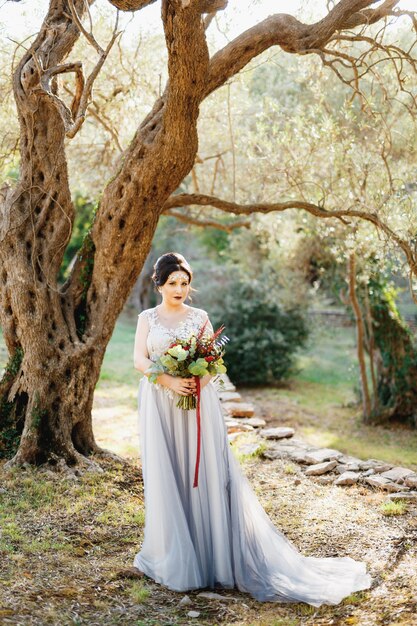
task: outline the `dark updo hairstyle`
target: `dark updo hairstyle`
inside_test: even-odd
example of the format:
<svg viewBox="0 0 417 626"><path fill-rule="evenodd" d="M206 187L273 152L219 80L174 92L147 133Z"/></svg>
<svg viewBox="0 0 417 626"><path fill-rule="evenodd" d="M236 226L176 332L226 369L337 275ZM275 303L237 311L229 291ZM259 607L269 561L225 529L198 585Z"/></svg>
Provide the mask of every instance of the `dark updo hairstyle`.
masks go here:
<svg viewBox="0 0 417 626"><path fill-rule="evenodd" d="M166 282L170 274L177 271L183 271L189 276L189 283L191 283L193 274L191 268L188 263L182 255L177 253L170 252L164 254L158 258L154 266L154 271L152 278L156 288L163 286Z"/></svg>

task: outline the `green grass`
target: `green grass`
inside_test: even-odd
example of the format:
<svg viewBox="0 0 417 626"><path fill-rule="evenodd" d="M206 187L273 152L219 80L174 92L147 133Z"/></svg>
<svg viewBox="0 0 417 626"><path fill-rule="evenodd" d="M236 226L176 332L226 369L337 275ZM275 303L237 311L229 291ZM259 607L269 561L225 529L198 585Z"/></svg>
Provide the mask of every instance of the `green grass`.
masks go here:
<svg viewBox="0 0 417 626"><path fill-rule="evenodd" d="M293 418L286 421L286 425L292 425L314 445L333 447L349 454L363 458L377 458L395 464L406 465L417 468L417 431L401 424L389 424L385 426L365 424L361 416L361 405L357 394L358 372L355 344L355 332L353 328L325 328L316 326L313 330L308 346L300 355L298 361L299 371L290 382L288 388L263 390L272 400L286 398L295 404Z"/></svg>
<svg viewBox="0 0 417 626"><path fill-rule="evenodd" d="M113 334L107 348L103 363L97 388L100 388L100 382L121 383L130 387L136 385L139 379L139 372L133 368L133 353L134 341L137 317L121 316L116 324Z"/></svg>
<svg viewBox="0 0 417 626"><path fill-rule="evenodd" d="M134 601L139 604L145 602L149 598L150 594L149 590L146 587L142 581L134 581L131 586L130 593L131 596Z"/></svg>
<svg viewBox="0 0 417 626"><path fill-rule="evenodd" d="M380 509L383 515L389 516L402 515L406 513L408 508L406 503L403 501L388 501L380 504Z"/></svg>

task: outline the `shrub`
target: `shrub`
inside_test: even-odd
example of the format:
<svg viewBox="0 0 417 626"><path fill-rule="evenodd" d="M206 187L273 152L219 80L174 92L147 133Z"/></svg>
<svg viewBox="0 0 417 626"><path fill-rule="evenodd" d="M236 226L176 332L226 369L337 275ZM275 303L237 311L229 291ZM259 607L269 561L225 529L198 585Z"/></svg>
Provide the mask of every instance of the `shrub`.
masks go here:
<svg viewBox="0 0 417 626"><path fill-rule="evenodd" d="M277 302L271 301L263 285L256 281L244 283L240 282L230 285L223 300L222 309L213 315L214 320L227 326L225 332L231 342L227 344L225 360L231 380L236 383L257 384L273 383L289 377L294 371L294 361L296 350L305 344L308 334L307 325L301 310L296 308L284 311Z"/></svg>

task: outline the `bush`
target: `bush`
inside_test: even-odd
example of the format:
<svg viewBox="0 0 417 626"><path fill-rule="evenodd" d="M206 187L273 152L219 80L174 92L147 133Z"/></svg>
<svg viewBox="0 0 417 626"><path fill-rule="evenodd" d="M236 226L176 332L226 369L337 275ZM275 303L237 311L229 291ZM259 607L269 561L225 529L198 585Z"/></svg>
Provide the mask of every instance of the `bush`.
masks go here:
<svg viewBox="0 0 417 626"><path fill-rule="evenodd" d="M254 281L250 283L235 283L230 285L223 300L222 310L214 313L213 318L217 323L216 327L222 323L226 326L225 334L231 339L226 348L225 360L228 370L228 374L234 383L259 384L272 383L289 377L294 371L294 361L296 350L305 344L308 334L307 325L301 310L297 309L283 311L277 302L270 301L263 285Z"/></svg>

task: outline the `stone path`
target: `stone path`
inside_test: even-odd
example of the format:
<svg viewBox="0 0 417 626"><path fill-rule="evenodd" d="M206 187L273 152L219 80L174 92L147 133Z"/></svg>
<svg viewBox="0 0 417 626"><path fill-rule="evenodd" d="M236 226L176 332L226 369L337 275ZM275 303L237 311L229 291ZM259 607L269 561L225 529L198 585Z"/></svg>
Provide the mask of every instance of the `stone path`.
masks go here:
<svg viewBox="0 0 417 626"><path fill-rule="evenodd" d="M354 485L358 483L387 492L389 499L413 501L417 503L417 473L407 468L393 465L377 459L362 459L344 454L339 450L327 448L317 448L295 437L295 430L287 427L267 428L265 420L256 417L253 405L244 402L234 386L226 375L221 377L223 382L219 390L220 399L223 406L229 441L238 440L243 433L252 432L256 436L253 443L242 442L238 449L242 454L253 454L261 450L262 456L268 459L287 459L305 467L305 474L324 484L331 483L342 486Z"/></svg>

